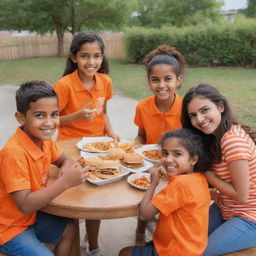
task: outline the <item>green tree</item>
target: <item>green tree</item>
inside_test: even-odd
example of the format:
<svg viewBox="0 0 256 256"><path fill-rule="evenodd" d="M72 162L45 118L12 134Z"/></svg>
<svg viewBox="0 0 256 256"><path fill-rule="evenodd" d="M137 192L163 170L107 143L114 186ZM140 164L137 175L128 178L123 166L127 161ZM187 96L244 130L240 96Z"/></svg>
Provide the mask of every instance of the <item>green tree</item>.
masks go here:
<svg viewBox="0 0 256 256"><path fill-rule="evenodd" d="M247 17L256 18L256 0L248 0L248 6L245 10L244 13Z"/></svg>
<svg viewBox="0 0 256 256"><path fill-rule="evenodd" d="M35 31L42 34L48 32L56 32L58 39L58 55L63 56L63 43L65 30L74 34L83 28L96 30L101 29L107 29L120 28L130 17L133 5L127 1L119 0L49 0L0 0L0 22L2 29L11 29Z"/></svg>
<svg viewBox="0 0 256 256"><path fill-rule="evenodd" d="M218 10L222 3L218 3L214 0L155 0L138 0L138 14L134 18L134 24L143 26L154 27L160 27L163 25L173 25L178 27L191 24L196 24L208 21L215 21L219 19L220 15Z"/></svg>

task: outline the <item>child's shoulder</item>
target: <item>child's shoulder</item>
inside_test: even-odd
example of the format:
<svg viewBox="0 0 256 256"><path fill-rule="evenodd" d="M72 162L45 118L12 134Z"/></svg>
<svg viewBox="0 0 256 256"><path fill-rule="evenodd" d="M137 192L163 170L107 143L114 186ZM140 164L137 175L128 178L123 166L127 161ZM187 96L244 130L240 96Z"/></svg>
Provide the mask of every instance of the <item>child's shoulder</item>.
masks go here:
<svg viewBox="0 0 256 256"><path fill-rule="evenodd" d="M149 104L152 105L150 104L154 104L155 100L155 97L154 96L150 96L148 97L147 97L141 100L136 104L139 106L149 106Z"/></svg>
<svg viewBox="0 0 256 256"><path fill-rule="evenodd" d="M112 82L112 81L111 77L107 74L97 72L95 75L96 75L96 79L100 79L107 82Z"/></svg>

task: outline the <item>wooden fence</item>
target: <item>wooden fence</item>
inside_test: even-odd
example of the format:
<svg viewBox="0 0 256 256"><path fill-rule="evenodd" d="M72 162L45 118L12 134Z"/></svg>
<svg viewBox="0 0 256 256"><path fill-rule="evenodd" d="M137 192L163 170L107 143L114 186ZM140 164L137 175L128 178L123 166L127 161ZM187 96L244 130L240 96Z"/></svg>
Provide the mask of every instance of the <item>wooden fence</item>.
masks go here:
<svg viewBox="0 0 256 256"><path fill-rule="evenodd" d="M57 56L57 47L58 43L56 35L48 35L40 36L42 35L20 36L15 36L5 35L0 37L0 60L7 60L25 58L38 57ZM123 33L104 33L99 35L101 35L105 43L106 47L106 57L110 59L125 58L124 44ZM72 34L66 34L64 38L64 53L67 57L72 38Z"/></svg>

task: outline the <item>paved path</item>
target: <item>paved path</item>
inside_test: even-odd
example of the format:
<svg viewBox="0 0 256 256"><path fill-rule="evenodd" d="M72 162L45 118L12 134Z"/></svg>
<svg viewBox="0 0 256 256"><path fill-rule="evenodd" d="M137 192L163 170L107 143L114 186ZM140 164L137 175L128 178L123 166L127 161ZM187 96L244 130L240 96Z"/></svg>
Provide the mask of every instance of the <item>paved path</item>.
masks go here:
<svg viewBox="0 0 256 256"><path fill-rule="evenodd" d="M103 220L101 226L99 238L100 244L105 256L117 256L120 249L126 246L133 245L137 218L135 217L111 220ZM132 140L136 135L137 129L133 123L133 119L135 108L137 102L131 99L119 96L115 96L108 102L108 113L113 127L116 133L120 135L123 138ZM0 149L4 145L5 141L14 133L18 124L14 116L16 110L15 99L15 92L18 87L10 85L0 86ZM81 221L81 238L84 234L84 223Z"/></svg>

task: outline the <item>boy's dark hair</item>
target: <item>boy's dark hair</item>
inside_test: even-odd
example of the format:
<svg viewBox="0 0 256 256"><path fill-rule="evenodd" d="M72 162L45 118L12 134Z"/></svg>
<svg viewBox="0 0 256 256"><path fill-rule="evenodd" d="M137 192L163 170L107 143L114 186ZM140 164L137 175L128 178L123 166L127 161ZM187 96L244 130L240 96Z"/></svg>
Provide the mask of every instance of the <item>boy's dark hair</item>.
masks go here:
<svg viewBox="0 0 256 256"><path fill-rule="evenodd" d="M220 142L224 134L230 129L233 124L241 124L241 126L249 135L256 143L256 133L250 129L250 127L242 124L234 119L231 109L226 98L214 87L208 84L202 84L199 84L195 87L190 88L186 94L183 99L182 112L182 125L184 128L188 128L196 132L201 134L203 137L205 146L209 148L207 150L211 156L212 161L216 161L217 162L221 161L221 153ZM217 106L223 106L224 110L221 114L221 120L220 124L218 128L218 136L214 136L211 134L207 135L196 129L191 123L191 121L188 115L188 105L194 97L198 97L204 99L208 99L212 102Z"/></svg>
<svg viewBox="0 0 256 256"><path fill-rule="evenodd" d="M159 143L162 149L164 141L170 138L174 138L178 139L181 146L185 148L188 152L191 158L192 157L198 156L198 160L194 167L195 172L204 172L208 170L209 166L209 161L206 154L205 153L201 135L199 135L194 133L188 129L178 129L166 132L161 138Z"/></svg>
<svg viewBox="0 0 256 256"><path fill-rule="evenodd" d="M102 61L100 69L97 71L100 73L108 74L109 72L109 67L108 62L104 54L105 50L105 46L103 41L101 37L96 33L91 31L87 31L83 32L80 32L76 34L72 41L69 52L69 57L67 58L66 67L65 72L64 70L63 76L67 75L73 72L78 68L77 64L72 61L71 57L77 55L75 54L79 51L83 44L88 43L92 43L96 42L99 44L103 57L103 61Z"/></svg>
<svg viewBox="0 0 256 256"><path fill-rule="evenodd" d="M16 92L16 103L17 111L25 115L26 113L30 108L30 104L31 102L35 102L40 99L43 98L55 97L58 100L57 96L52 86L43 81L40 81L37 80L33 81L28 81L22 84Z"/></svg>

